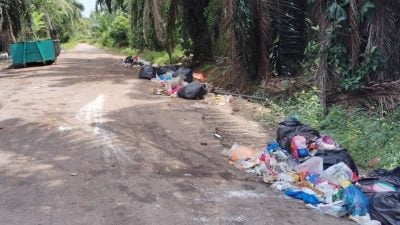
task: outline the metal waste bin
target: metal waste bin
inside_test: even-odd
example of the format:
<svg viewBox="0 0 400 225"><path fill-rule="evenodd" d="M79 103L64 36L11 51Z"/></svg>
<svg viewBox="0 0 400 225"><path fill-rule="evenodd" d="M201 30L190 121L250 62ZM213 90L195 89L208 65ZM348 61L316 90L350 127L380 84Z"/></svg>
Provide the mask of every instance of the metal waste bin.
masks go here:
<svg viewBox="0 0 400 225"><path fill-rule="evenodd" d="M57 57L57 53L59 54L59 47L57 51L56 45L59 46L59 42L49 39L49 40L26 41L22 42L18 42L10 45L10 49L13 65L18 66L25 66L30 63L36 63L51 64L55 62Z"/></svg>

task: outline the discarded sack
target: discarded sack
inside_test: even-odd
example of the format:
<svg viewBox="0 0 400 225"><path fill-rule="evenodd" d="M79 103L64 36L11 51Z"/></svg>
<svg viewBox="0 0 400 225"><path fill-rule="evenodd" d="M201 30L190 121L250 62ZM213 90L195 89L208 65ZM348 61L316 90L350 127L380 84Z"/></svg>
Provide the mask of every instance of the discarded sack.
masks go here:
<svg viewBox="0 0 400 225"><path fill-rule="evenodd" d="M355 186L350 184L350 185L345 188L344 191L344 198L343 196L344 205L347 211L353 216L364 216L368 214L369 208L369 202L367 197Z"/></svg>
<svg viewBox="0 0 400 225"><path fill-rule="evenodd" d="M376 170L369 174L369 177L372 177L379 178L379 180L387 182L397 186L399 189L400 187L400 167L397 167L397 168L391 171L380 169L382 170Z"/></svg>
<svg viewBox="0 0 400 225"><path fill-rule="evenodd" d="M370 200L370 207L369 212L372 219L380 221L384 225L400 225L400 192L385 192L383 193L377 193L372 196Z"/></svg>
<svg viewBox="0 0 400 225"><path fill-rule="evenodd" d="M151 79L156 77L155 69L151 66L149 65L145 65L147 66L143 66L140 71L139 75L139 79L144 79L151 80Z"/></svg>
<svg viewBox="0 0 400 225"><path fill-rule="evenodd" d="M182 77L184 81L189 83L193 82L193 71L191 69L184 67L182 67L180 68L174 72L173 77L177 77L180 76Z"/></svg>
<svg viewBox="0 0 400 225"><path fill-rule="evenodd" d="M354 161L345 148L341 150L319 150L316 154L315 156L318 156L324 159L324 170L338 163L342 162L346 164L357 176L358 174L358 170L356 165Z"/></svg>
<svg viewBox="0 0 400 225"><path fill-rule="evenodd" d="M186 99L196 100L197 99L201 99L207 94L207 90L204 84L202 84L196 81L185 86L179 90L178 95L180 97Z"/></svg>
<svg viewBox="0 0 400 225"><path fill-rule="evenodd" d="M175 66L160 66L162 67L158 68L157 73L159 76L167 73L174 73L178 68Z"/></svg>
<svg viewBox="0 0 400 225"><path fill-rule="evenodd" d="M289 196L293 198L299 199L304 201L305 203L310 204L316 205L320 203L320 202L317 197L308 193L301 191L294 191L290 189L288 189L285 191L285 195Z"/></svg>
<svg viewBox="0 0 400 225"><path fill-rule="evenodd" d="M287 150L291 150L291 141L294 136L299 135L305 137L308 141L312 139L316 139L320 137L319 131L307 125L302 124L301 122L294 118L290 118L285 121L280 123L277 132L277 142L279 143L280 147Z"/></svg>

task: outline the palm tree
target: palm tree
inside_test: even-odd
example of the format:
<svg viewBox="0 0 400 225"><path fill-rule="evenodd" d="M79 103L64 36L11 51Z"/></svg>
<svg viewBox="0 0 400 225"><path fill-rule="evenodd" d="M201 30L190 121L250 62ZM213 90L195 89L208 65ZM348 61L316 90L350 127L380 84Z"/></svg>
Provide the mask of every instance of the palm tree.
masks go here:
<svg viewBox="0 0 400 225"><path fill-rule="evenodd" d="M23 0L16 0L12 1L6 0L0 0L0 51L8 51L9 43L16 42L16 37L22 29L22 24L24 17L27 12L27 2Z"/></svg>

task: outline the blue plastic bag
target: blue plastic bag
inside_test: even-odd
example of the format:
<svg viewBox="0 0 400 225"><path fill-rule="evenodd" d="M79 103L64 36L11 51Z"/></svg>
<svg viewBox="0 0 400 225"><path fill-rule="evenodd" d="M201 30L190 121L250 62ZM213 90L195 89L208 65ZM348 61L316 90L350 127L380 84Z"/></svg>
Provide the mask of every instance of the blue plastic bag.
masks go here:
<svg viewBox="0 0 400 225"><path fill-rule="evenodd" d="M369 203L368 199L357 187L353 185L350 185L344 189L343 198L343 202L344 200L346 210L352 215L355 216L364 216L368 213L369 209Z"/></svg>
<svg viewBox="0 0 400 225"><path fill-rule="evenodd" d="M290 197L302 200L307 204L311 204L316 205L320 203L321 203L316 196L306 193L302 191L294 191L290 189L288 189L285 191L285 195L290 196Z"/></svg>

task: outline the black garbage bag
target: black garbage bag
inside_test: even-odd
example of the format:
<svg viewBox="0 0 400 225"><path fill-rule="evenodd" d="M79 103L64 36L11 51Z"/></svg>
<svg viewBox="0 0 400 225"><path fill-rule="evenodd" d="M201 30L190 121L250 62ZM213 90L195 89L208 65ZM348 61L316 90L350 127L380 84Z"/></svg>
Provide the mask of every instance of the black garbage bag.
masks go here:
<svg viewBox="0 0 400 225"><path fill-rule="evenodd" d="M376 193L370 198L369 205L369 212L371 219L380 221L384 225L400 225L400 192L384 192L380 193Z"/></svg>
<svg viewBox="0 0 400 225"><path fill-rule="evenodd" d="M201 99L207 94L207 90L204 84L198 83L200 82L195 81L195 82L189 84L181 88L178 92L178 96L185 99L190 99L194 100L197 99Z"/></svg>
<svg viewBox="0 0 400 225"><path fill-rule="evenodd" d="M129 56L125 58L124 63L128 64L132 64L133 62L134 61L132 56Z"/></svg>
<svg viewBox="0 0 400 225"><path fill-rule="evenodd" d="M158 68L157 73L159 76L167 73L170 72L174 73L178 68L175 66L168 65L166 66L160 66L162 67Z"/></svg>
<svg viewBox="0 0 400 225"><path fill-rule="evenodd" d="M372 172L367 176L372 177L373 177L377 178L382 181L390 183L400 188L400 167L397 167L397 168L391 171L385 170L384 169L376 170Z"/></svg>
<svg viewBox="0 0 400 225"><path fill-rule="evenodd" d="M307 141L321 137L320 136L319 131L307 125L302 124L301 122L296 119L292 118L290 118L280 123L277 132L277 141L281 148L292 151L291 150L291 140L294 136L299 135L304 136L307 140Z"/></svg>
<svg viewBox="0 0 400 225"><path fill-rule="evenodd" d="M184 81L189 83L193 82L193 71L191 69L184 67L182 67L180 68L174 72L173 77L177 77L180 76L182 77Z"/></svg>
<svg viewBox="0 0 400 225"><path fill-rule="evenodd" d="M338 163L342 162L346 164L357 176L358 174L358 170L356 165L353 159L350 155L346 149L342 149L338 150L319 150L316 154L315 156L319 156L319 157L323 158L323 169L325 170L330 167Z"/></svg>
<svg viewBox="0 0 400 225"><path fill-rule="evenodd" d="M144 66L143 66L140 71L139 78L140 79L144 79L151 80L151 79L156 77L155 70L152 66L148 65Z"/></svg>

